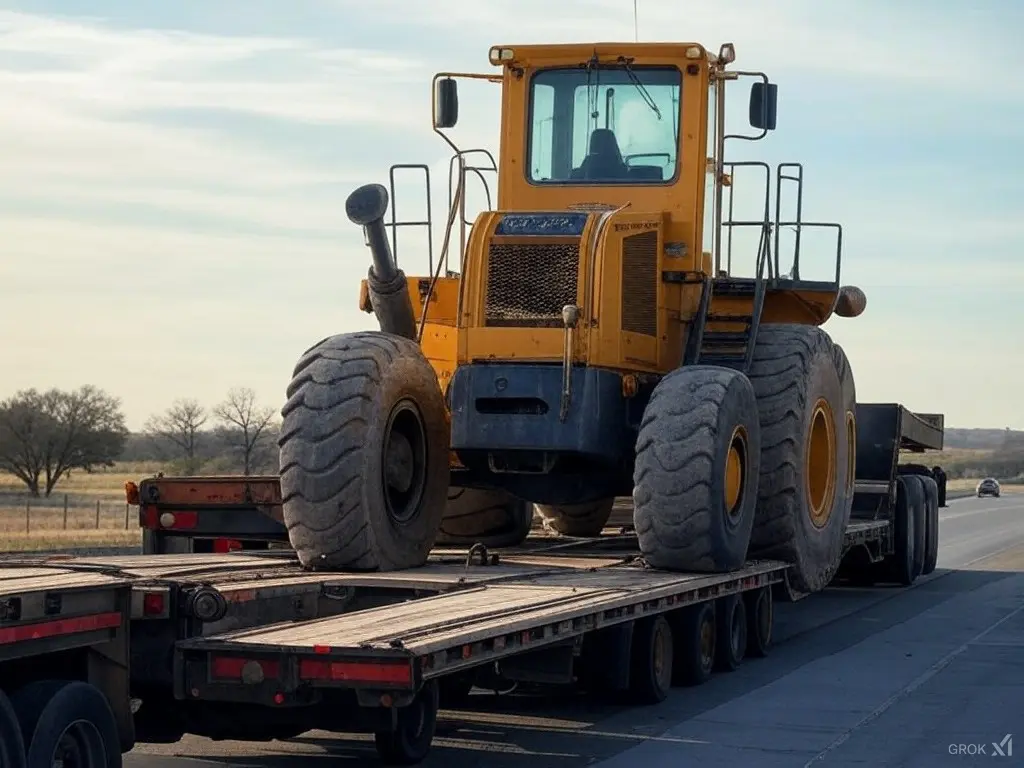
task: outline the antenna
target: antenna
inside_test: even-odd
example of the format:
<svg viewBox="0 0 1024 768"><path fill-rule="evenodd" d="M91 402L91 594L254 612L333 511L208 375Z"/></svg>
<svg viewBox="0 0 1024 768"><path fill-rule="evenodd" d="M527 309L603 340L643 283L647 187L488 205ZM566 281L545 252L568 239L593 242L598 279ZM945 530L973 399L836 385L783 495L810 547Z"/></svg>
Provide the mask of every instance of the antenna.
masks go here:
<svg viewBox="0 0 1024 768"><path fill-rule="evenodd" d="M635 42L638 42L638 0L633 0L634 22L634 34Z"/></svg>

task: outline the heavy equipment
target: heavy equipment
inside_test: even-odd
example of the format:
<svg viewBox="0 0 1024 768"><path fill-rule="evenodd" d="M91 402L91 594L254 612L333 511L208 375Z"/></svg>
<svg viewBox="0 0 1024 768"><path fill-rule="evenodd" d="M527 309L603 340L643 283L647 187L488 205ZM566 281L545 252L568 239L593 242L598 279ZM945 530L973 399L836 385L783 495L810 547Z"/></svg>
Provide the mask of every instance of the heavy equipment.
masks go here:
<svg viewBox="0 0 1024 768"><path fill-rule="evenodd" d="M361 287L360 306L376 315L381 332L344 333L324 339L300 356L282 413L280 481L284 516L292 544L306 568L389 571L422 564L438 541L485 539L504 525L506 540L526 537L533 503L548 527L568 536L594 536L606 525L614 497L632 495L640 551L650 566L672 570L728 573L755 556L789 562L794 588L808 593L823 588L837 569L853 501L857 435L855 382L844 350L821 327L831 316L856 317L866 308L862 290L840 284L842 226L802 220L802 165L725 159L728 142L762 139L776 128L777 87L764 73L731 69L736 49L727 42L715 53L697 43L495 45L489 52L492 74L442 73L434 77L433 128L451 145L456 176L442 252L427 276L408 277L396 262L398 226L423 223L397 221L393 202L396 169L428 166L394 166L390 192L380 184L361 187L347 199L346 214L364 230L373 263ZM499 158L484 150L461 150L446 132L459 121L458 79L490 80L502 90ZM800 234L812 228L835 234L834 266L823 281L801 277ZM763 203L752 220L732 217L733 178L742 167L763 178ZM466 221L465 179L495 171L498 191L493 207ZM750 84L748 118L752 133L726 133L726 90L742 78ZM744 227L760 236L752 270L733 270L732 233ZM783 181L795 186L796 215L782 220ZM458 270L449 270L449 243L459 237ZM780 254L782 229L796 232L793 249ZM466 159L474 153L488 159L485 167Z"/></svg>

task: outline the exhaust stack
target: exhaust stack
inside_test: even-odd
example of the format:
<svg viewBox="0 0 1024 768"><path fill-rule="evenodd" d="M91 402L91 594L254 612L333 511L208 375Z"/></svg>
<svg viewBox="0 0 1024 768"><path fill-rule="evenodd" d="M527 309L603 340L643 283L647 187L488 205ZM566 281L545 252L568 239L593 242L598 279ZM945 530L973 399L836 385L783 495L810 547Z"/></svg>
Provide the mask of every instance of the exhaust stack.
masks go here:
<svg viewBox="0 0 1024 768"><path fill-rule="evenodd" d="M370 302L382 332L417 340L417 329L412 303L407 287L406 275L397 265L390 248L383 219L389 205L389 197L386 188L378 184L367 184L353 191L346 200L346 214L353 223L363 228L371 254L372 264L369 270L367 283Z"/></svg>

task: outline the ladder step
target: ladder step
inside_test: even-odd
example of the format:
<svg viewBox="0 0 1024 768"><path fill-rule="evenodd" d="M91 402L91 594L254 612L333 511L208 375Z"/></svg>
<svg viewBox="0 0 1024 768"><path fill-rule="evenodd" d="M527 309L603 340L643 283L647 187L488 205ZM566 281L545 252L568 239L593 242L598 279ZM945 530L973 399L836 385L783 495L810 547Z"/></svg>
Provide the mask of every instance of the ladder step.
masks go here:
<svg viewBox="0 0 1024 768"><path fill-rule="evenodd" d="M707 316L707 322L712 323L722 322L725 323L745 323L749 325L753 322L753 317L749 315L735 314L723 314L709 313Z"/></svg>
<svg viewBox="0 0 1024 768"><path fill-rule="evenodd" d="M756 280L749 278L717 278L712 281L712 296L754 296L756 289Z"/></svg>
<svg viewBox="0 0 1024 768"><path fill-rule="evenodd" d="M728 331L713 331L705 330L703 337L703 345L746 345L749 340L749 331L736 332Z"/></svg>

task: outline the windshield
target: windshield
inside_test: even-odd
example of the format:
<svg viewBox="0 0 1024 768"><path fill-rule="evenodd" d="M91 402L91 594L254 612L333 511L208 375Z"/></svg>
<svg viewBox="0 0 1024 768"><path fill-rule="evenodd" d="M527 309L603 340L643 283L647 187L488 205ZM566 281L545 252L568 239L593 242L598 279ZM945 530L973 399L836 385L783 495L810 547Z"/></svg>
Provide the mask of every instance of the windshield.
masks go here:
<svg viewBox="0 0 1024 768"><path fill-rule="evenodd" d="M656 184L672 181L676 175L680 109L681 71L674 67L628 67L622 64L614 66L563 68L538 71L531 80L527 171L529 181L536 183L631 184Z"/></svg>

